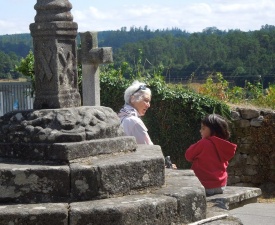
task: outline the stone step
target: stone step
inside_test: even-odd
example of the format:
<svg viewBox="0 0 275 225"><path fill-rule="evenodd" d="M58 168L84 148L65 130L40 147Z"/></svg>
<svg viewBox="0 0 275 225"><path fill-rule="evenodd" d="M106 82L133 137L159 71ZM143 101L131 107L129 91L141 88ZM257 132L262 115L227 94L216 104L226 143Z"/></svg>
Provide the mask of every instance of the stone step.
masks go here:
<svg viewBox="0 0 275 225"><path fill-rule="evenodd" d="M183 223L188 223L203 219L206 217L206 201L205 190L196 176L192 170L178 170L166 169L165 176L165 185L161 188L151 192L158 195L163 195L172 197L177 199L178 205L178 209L177 207L178 214L177 218L181 225Z"/></svg>
<svg viewBox="0 0 275 225"><path fill-rule="evenodd" d="M137 147L136 141L134 137L128 136L122 136L120 137L108 138L85 141L78 142L58 143L6 143L0 142L0 157L18 159L36 160L51 161L63 161L67 162L74 159L105 154L110 154L120 152L125 152L134 151Z"/></svg>
<svg viewBox="0 0 275 225"><path fill-rule="evenodd" d="M166 182L161 188L151 189L149 193L132 195L115 198L111 198L100 200L70 203L70 208L71 209L70 218L71 224L77 225L80 224L88 224L90 220L96 225L102 224L110 225L120 224L118 225L129 224L178 224L188 223L199 220L206 217L206 202L204 189L197 178L192 171L186 170L178 170L166 169L165 178Z"/></svg>
<svg viewBox="0 0 275 225"><path fill-rule="evenodd" d="M205 224L214 225L218 224L239 225L243 224L240 219L230 214L231 209L238 208L248 204L257 202L257 198L261 195L261 188L249 187L227 186L223 194L219 194L207 197L207 212L206 219L192 223L192 225Z"/></svg>
<svg viewBox="0 0 275 225"><path fill-rule="evenodd" d="M92 224L97 225L101 224L108 225L140 224L150 224L154 225L161 224L170 224L177 221L177 202L176 198L166 196L162 196L150 194L146 194L142 195L133 195L109 199L99 200L88 202L70 203L70 225L88 224L92 222Z"/></svg>
<svg viewBox="0 0 275 225"><path fill-rule="evenodd" d="M140 225L153 225L184 224L196 221L205 218L206 212L206 203L204 190L200 183L192 171L186 170L177 170L165 169L166 182L162 187L142 193L118 197L90 201L74 202L67 204L54 204L50 203L38 204L0 205L0 225L13 224L26 224L30 225L34 224L53 225L51 224L81 225L85 224L102 225L127 225L131 224Z"/></svg>
<svg viewBox="0 0 275 225"><path fill-rule="evenodd" d="M164 158L160 146L154 145L138 145L137 150L131 153L93 157L76 160L71 162L70 166L71 170L71 192L73 201L86 200L97 198L107 198L116 195L124 195L129 194L132 192L139 191L148 188L160 187L165 183L165 177Z"/></svg>
<svg viewBox="0 0 275 225"><path fill-rule="evenodd" d="M7 205L0 205L0 225L19 225L23 224L30 225L39 225L37 224L46 225L69 225L69 221L68 217L69 213L69 205L65 203L44 203L42 204L29 204Z"/></svg>
<svg viewBox="0 0 275 225"><path fill-rule="evenodd" d="M70 194L70 171L69 166L65 165L56 165L58 166L51 165L17 164L10 162L11 163L0 162L0 203L28 203L51 202L65 202L69 200Z"/></svg>
<svg viewBox="0 0 275 225"><path fill-rule="evenodd" d="M27 163L20 163L9 162L5 159L0 159L0 203L35 203L58 202L65 202L91 200L97 198L106 198L118 195L124 195L150 188L159 187L163 185L165 181L164 168L164 158L160 146L154 145L139 145L136 151L124 153L106 154L90 157L83 158L71 161L66 165L42 165Z"/></svg>
<svg viewBox="0 0 275 225"><path fill-rule="evenodd" d="M252 187L247 187L231 186L227 186L223 194L219 194L207 197L207 201L208 203L212 203L217 207L224 209L229 210L246 205L246 204L253 203L257 202L257 197L261 196L262 192L260 188Z"/></svg>

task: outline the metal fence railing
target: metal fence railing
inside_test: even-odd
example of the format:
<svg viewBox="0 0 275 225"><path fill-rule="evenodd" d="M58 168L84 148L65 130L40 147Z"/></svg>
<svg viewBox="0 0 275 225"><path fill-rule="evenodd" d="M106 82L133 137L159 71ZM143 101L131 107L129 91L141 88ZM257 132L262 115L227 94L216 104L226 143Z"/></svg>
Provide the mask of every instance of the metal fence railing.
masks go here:
<svg viewBox="0 0 275 225"><path fill-rule="evenodd" d="M1 116L8 112L15 110L20 110L33 109L33 99L30 94L31 90L31 83L27 82L0 82L0 116Z"/></svg>

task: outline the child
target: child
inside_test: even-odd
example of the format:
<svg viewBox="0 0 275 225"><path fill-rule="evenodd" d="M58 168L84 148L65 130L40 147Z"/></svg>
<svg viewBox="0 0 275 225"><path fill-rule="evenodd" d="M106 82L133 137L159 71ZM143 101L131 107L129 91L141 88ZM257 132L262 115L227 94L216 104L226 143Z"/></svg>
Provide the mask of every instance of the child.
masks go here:
<svg viewBox="0 0 275 225"><path fill-rule="evenodd" d="M222 194L225 188L227 183L227 179L228 175L226 170L229 163L228 162L234 155L237 147L238 146L226 140L230 137L228 124L224 118L219 115L215 114L210 114L204 118L201 122L201 127L200 131L202 139L197 142L189 147L186 151L185 156L186 160L192 162L192 168L194 172L202 184L205 188L207 196L218 194Z"/></svg>

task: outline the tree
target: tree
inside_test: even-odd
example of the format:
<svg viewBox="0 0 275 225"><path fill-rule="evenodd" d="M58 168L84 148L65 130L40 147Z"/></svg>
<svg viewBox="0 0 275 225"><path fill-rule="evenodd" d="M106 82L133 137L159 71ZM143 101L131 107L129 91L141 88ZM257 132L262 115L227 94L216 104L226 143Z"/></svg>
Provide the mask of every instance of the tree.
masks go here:
<svg viewBox="0 0 275 225"><path fill-rule="evenodd" d="M16 66L16 71L20 72L29 79L32 85L31 96L33 97L35 89L35 82L34 65L34 56L32 51L30 51L28 55L24 58L22 59L19 66Z"/></svg>

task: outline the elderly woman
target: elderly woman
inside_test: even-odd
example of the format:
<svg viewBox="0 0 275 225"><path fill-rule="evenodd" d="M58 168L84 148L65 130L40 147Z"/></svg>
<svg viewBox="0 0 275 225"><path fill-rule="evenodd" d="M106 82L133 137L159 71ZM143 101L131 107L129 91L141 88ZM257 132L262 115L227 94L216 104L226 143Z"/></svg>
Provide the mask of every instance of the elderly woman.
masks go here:
<svg viewBox="0 0 275 225"><path fill-rule="evenodd" d="M147 129L140 117L145 115L146 111L150 107L151 95L151 91L145 84L138 81L134 81L133 84L126 89L124 95L125 104L118 114L121 121L122 126L126 135L130 136L134 136L136 138L137 144L144 144L153 145L153 144L148 134Z"/></svg>
<svg viewBox="0 0 275 225"><path fill-rule="evenodd" d="M136 138L137 144L144 144L153 145L153 144L148 134L147 129L140 117L145 115L146 111L150 107L151 95L151 91L145 84L138 81L134 81L133 84L126 89L124 95L125 104L118 114L121 121L121 124L124 130L124 133L129 136L133 136ZM165 157L165 167L168 168L177 169L177 165L171 163L170 156Z"/></svg>

